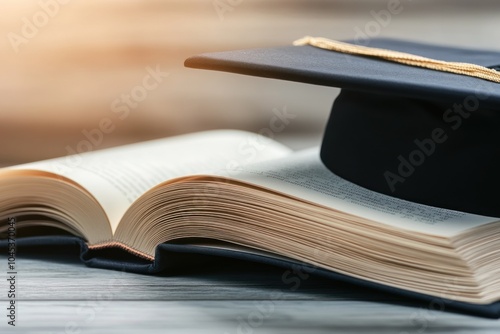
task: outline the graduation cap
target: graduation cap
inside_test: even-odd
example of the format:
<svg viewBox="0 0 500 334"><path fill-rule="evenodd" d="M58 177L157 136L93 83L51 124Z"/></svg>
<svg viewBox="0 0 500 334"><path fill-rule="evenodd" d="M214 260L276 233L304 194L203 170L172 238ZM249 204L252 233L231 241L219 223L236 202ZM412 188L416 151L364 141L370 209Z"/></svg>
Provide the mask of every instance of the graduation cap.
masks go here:
<svg viewBox="0 0 500 334"><path fill-rule="evenodd" d="M224 71L256 76L288 80L341 88L340 94L334 102L321 147L321 159L332 172L363 187L392 196L428 205L479 214L500 217L500 82L500 72L494 71L500 68L500 52L439 46L388 39L375 39L347 45L326 40L309 38L290 46L211 53L188 58L184 64L188 67Z"/></svg>

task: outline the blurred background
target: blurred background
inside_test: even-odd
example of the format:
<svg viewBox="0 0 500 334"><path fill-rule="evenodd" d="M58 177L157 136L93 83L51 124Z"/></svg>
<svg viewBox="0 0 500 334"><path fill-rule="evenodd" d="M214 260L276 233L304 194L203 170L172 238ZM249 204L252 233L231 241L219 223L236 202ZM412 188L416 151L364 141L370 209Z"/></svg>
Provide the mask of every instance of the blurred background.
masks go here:
<svg viewBox="0 0 500 334"><path fill-rule="evenodd" d="M441 44L500 50L500 1L374 0L267 0L122 0L118 1L50 0L25 1L7 0L0 5L1 52L0 57L0 165L9 165L65 155L84 147L78 144L94 134L93 149L208 129L232 128L256 131L266 128L277 109L295 116L283 131L274 134L277 139L296 149L319 144L332 102L337 93L337 89L223 73L183 68L185 57L204 52L291 44L296 39L306 35L343 39L362 36L399 38ZM398 12L387 17L388 6L395 6ZM145 89L144 78L148 75L156 80L148 81ZM94 131L105 129L100 138Z"/></svg>

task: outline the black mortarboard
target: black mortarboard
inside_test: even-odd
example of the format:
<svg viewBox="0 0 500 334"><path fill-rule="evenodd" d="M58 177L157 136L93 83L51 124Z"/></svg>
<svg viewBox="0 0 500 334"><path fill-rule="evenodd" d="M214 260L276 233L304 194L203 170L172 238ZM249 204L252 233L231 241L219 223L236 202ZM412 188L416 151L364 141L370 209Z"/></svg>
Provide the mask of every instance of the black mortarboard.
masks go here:
<svg viewBox="0 0 500 334"><path fill-rule="evenodd" d="M322 143L321 157L326 166L336 174L352 182L372 190L400 198L433 206L480 214L500 217L500 84L478 78L401 64L377 58L335 52L307 45L244 50L205 54L190 58L185 62L185 66L302 82L341 88L341 93L335 100ZM374 39L363 43L371 47L395 50L449 62L465 62L496 69L500 64L500 52L437 46L386 39Z"/></svg>

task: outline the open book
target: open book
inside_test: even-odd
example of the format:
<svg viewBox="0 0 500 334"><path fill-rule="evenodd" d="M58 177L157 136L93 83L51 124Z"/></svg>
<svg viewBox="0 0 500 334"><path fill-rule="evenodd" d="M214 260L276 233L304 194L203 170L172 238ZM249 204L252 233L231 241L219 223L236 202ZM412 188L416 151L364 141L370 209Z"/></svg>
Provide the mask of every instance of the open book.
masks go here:
<svg viewBox="0 0 500 334"><path fill-rule="evenodd" d="M267 138L241 131L212 131L159 140L0 169L0 231L5 240L9 221L15 218L18 235L56 234L61 230L83 238L90 249L121 248L143 259L154 261L157 245L171 242L223 249L266 257L296 261L358 279L420 294L474 304L490 304L500 300L500 226L498 219L420 205L372 192L339 178L324 167L320 160L318 149L295 152Z"/></svg>

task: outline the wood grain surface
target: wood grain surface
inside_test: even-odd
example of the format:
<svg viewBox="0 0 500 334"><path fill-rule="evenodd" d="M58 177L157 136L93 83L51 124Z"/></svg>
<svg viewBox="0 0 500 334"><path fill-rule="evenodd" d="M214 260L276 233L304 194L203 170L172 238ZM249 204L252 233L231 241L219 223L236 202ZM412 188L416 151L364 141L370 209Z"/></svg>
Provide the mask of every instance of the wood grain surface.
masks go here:
<svg viewBox="0 0 500 334"><path fill-rule="evenodd" d="M422 306L402 301L394 296L312 276L304 276L298 284L286 284L282 279L283 269L229 260L225 260L214 266L197 268L172 275L148 276L86 267L79 262L77 250L58 247L53 249L38 249L19 252L17 263L18 278L17 285L17 325L15 329L8 327L4 315L0 327L2 333L252 333L479 333L499 333L500 321L430 310ZM6 297L7 283L2 279L0 295L0 309L5 309L9 305ZM7 263L7 256L1 255L0 263Z"/></svg>

